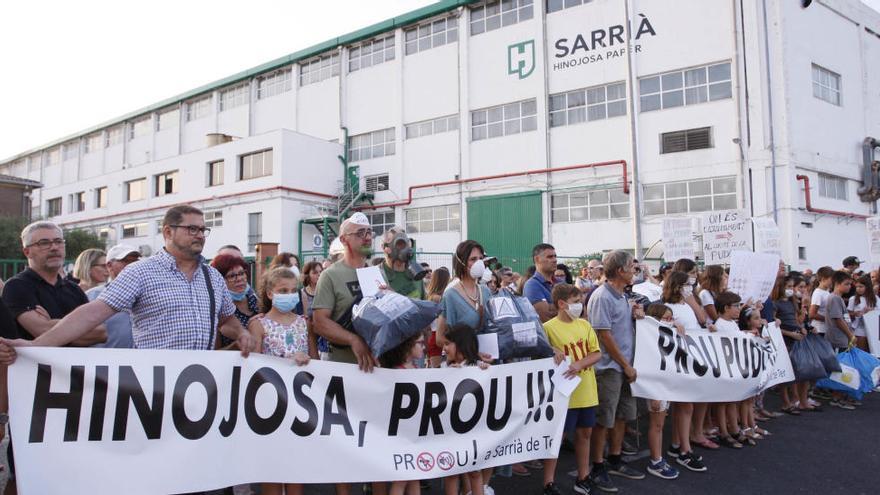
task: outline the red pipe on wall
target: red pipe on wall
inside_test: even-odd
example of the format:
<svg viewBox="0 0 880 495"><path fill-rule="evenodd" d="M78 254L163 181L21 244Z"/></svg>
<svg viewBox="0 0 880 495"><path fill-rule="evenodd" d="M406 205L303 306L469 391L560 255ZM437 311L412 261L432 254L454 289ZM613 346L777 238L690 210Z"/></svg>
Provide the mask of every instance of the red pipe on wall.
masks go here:
<svg viewBox="0 0 880 495"><path fill-rule="evenodd" d="M330 199L336 199L335 195L283 186L270 187L233 193L217 196L192 200L187 202L141 209L113 214L111 215L90 218L62 223L61 226L97 220L109 219L115 217L158 210L166 210L176 205L197 203L220 199L226 199L234 197L249 195L264 192L270 192L276 190L303 194Z"/></svg>
<svg viewBox="0 0 880 495"><path fill-rule="evenodd" d="M859 214L832 210L813 208L811 203L810 180L808 176L804 175L796 175L796 180L804 182L805 194L805 205L808 212L820 214L826 214L847 217L863 219L869 218L870 216Z"/></svg>
<svg viewBox="0 0 880 495"><path fill-rule="evenodd" d="M463 184L467 183L506 178L549 173L608 166L620 165L622 169L622 174L623 190L625 194L629 194L629 187L627 175L627 162L624 160L617 160L613 161L603 162L560 167L530 170L526 171L492 175L438 182L410 186L407 200L356 207L355 210L374 209L388 207L404 206L412 203L414 190L424 188Z"/></svg>

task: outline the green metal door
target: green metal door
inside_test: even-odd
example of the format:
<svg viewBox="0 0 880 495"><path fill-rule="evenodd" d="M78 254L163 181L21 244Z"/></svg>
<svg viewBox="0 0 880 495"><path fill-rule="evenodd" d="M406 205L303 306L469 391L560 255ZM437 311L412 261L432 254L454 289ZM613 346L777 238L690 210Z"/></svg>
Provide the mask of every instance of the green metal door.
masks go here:
<svg viewBox="0 0 880 495"><path fill-rule="evenodd" d="M523 273L528 266L532 264L531 251L534 246L542 241L542 197L540 191L471 198L467 200L468 238L480 242L490 256L496 256L503 265L511 266L516 272Z"/></svg>

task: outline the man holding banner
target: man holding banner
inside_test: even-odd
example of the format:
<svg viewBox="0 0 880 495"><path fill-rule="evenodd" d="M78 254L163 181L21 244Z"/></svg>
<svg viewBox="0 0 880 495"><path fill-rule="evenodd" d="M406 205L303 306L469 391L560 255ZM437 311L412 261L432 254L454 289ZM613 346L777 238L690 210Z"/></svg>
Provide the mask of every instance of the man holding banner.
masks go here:
<svg viewBox="0 0 880 495"><path fill-rule="evenodd" d="M617 250L607 253L603 258L606 282L592 293L588 303L588 319L597 333L602 351L602 359L595 365L599 400L596 423L591 441L591 454L594 466L590 475L596 487L605 492L616 492L617 488L610 479L609 473L632 479L643 479L646 475L629 467L620 459L627 422L636 419L636 402L629 385L636 380L637 374L632 365L634 350L634 319L644 318L644 312L640 305L630 303L624 295L624 288L631 284L634 274L634 258L627 251ZM611 432L607 467L603 456L608 429Z"/></svg>

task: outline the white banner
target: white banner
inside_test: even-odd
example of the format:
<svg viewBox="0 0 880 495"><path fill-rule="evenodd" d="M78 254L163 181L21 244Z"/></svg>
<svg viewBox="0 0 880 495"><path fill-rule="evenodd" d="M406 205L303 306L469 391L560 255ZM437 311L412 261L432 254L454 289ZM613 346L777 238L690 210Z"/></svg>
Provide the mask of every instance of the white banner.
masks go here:
<svg viewBox="0 0 880 495"><path fill-rule="evenodd" d="M866 224L869 247L870 262L875 265L880 264L880 217L872 217L866 219Z"/></svg>
<svg viewBox="0 0 880 495"><path fill-rule="evenodd" d="M702 214L702 231L703 253L705 265L730 263L731 252L739 250L752 250L752 239L749 218L745 212L740 210L729 210Z"/></svg>
<svg viewBox="0 0 880 495"><path fill-rule="evenodd" d="M880 310L876 309L862 315L866 330L866 334L870 353L880 359Z"/></svg>
<svg viewBox="0 0 880 495"><path fill-rule="evenodd" d="M737 335L714 333L706 331L688 331L686 336L679 335L675 330L651 318L637 320L634 366L637 372L637 379L632 385L633 395L650 399L683 402L732 402L747 399L776 384L795 380L788 354L780 332L773 323L765 329L765 335L771 337L769 341L743 333Z"/></svg>
<svg viewBox="0 0 880 495"><path fill-rule="evenodd" d="M778 227L773 219L768 217L751 218L754 226L755 244L755 252L762 253L773 254L780 258L782 257L781 250L781 235Z"/></svg>
<svg viewBox="0 0 880 495"><path fill-rule="evenodd" d="M371 374L362 373L353 365L314 361L300 368L283 359L257 355L245 359L235 352L208 352L51 348L20 348L17 361L9 368L11 435L14 444L19 493L157 494L201 491L250 482L327 483L436 478L483 468L557 456L568 400L551 383L553 359L549 359L480 368L412 370L377 369Z"/></svg>
<svg viewBox="0 0 880 495"><path fill-rule="evenodd" d="M728 281L728 290L740 296L744 302L755 301L764 302L770 295L775 284L779 268L779 257L773 254L755 253L748 251L734 251L731 256L730 269Z"/></svg>
<svg viewBox="0 0 880 495"><path fill-rule="evenodd" d="M664 259L671 263L683 258L695 259L692 223L692 218L686 217L681 218L663 218L662 234L664 248L663 255Z"/></svg>

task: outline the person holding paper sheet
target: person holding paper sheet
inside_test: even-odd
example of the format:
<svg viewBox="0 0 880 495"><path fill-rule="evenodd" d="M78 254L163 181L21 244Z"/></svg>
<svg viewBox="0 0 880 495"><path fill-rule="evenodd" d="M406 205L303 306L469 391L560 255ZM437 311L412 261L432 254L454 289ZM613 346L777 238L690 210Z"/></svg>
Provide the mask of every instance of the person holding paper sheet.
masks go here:
<svg viewBox="0 0 880 495"><path fill-rule="evenodd" d="M582 297L578 288L573 285L563 283L554 286L551 296L558 315L543 325L552 346L563 353L572 361L564 376L570 379L575 376L580 377L580 382L569 397L569 406L565 421L565 431L569 433L573 432L577 471L577 476L574 486L575 492L588 495L592 492L588 479L589 471L590 437L595 421L595 409L598 404L598 395L593 367L601 357L601 350L595 332L587 321L580 318L583 310ZM544 459L544 495L555 495L560 493L555 484L555 474L557 459Z"/></svg>
<svg viewBox="0 0 880 495"><path fill-rule="evenodd" d="M806 333L798 319L799 303L796 297L795 288L798 278L790 275L776 285L771 293L775 309L774 317L779 320L779 325L786 347L790 350L795 342L803 339ZM782 392L782 405L781 409L783 413L796 416L801 413L798 404L799 390L803 383L789 383L781 386Z"/></svg>
<svg viewBox="0 0 880 495"><path fill-rule="evenodd" d="M856 346L863 351L868 352L868 347L866 327L863 315L877 308L878 302L870 276L865 275L856 280L855 285L855 295L850 298L847 307L851 318L853 331L856 338Z"/></svg>
<svg viewBox="0 0 880 495"><path fill-rule="evenodd" d="M624 294L625 288L632 283L634 272L633 255L620 249L604 254L603 263L605 270L606 282L592 293L587 306L588 318L597 333L603 354L601 360L595 365L599 404L597 410L597 422L591 440L591 453L593 468L589 478L601 491L614 492L618 489L611 480L609 474L635 479L643 479L645 474L629 467L622 461L621 454L626 422L636 419L636 403L629 384L637 379L637 373L633 366L635 330L634 319L643 318L645 313L639 305L629 303ZM607 466L604 457L605 443L610 431L609 452Z"/></svg>

